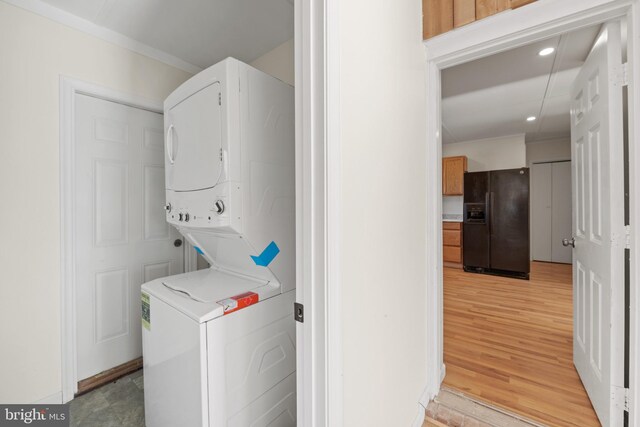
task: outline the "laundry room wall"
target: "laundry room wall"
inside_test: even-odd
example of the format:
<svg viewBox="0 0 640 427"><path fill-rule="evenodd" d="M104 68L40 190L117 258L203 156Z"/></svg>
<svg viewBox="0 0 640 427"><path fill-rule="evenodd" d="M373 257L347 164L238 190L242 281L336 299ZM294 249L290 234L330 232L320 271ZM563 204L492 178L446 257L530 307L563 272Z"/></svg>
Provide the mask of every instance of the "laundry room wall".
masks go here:
<svg viewBox="0 0 640 427"><path fill-rule="evenodd" d="M278 46L250 63L254 67L271 75L293 86L294 84L294 42L292 38L284 43Z"/></svg>
<svg viewBox="0 0 640 427"><path fill-rule="evenodd" d="M335 2L339 19L339 81L334 83L340 88L339 114L341 195L340 200L341 223L340 250L343 333L343 388L344 426L411 426L418 412L418 402L426 385L427 366L426 293L426 138L425 55L421 31L422 6L419 1L354 0Z"/></svg>
<svg viewBox="0 0 640 427"><path fill-rule="evenodd" d="M0 136L3 164L0 170L1 193L6 207L0 211L0 228L3 241L0 266L3 276L0 282L0 403L56 402L61 396L60 302L59 103L59 80L61 75L67 76L152 100L162 101L172 90L189 77L189 73L115 45L25 10L0 1L0 49L2 66L0 70L1 117Z"/></svg>

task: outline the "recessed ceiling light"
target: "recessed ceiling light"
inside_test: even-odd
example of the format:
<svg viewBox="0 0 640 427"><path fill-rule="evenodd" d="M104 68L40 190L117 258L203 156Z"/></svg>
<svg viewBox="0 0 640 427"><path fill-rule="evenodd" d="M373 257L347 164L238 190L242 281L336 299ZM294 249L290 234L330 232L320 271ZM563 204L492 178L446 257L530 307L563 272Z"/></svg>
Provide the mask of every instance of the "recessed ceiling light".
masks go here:
<svg viewBox="0 0 640 427"><path fill-rule="evenodd" d="M529 118L528 116L526 120L529 122L532 122L536 120L536 117L534 116L530 116Z"/></svg>
<svg viewBox="0 0 640 427"><path fill-rule="evenodd" d="M547 56L551 54L555 51L555 48L551 47L546 48L542 49L539 53L540 56Z"/></svg>

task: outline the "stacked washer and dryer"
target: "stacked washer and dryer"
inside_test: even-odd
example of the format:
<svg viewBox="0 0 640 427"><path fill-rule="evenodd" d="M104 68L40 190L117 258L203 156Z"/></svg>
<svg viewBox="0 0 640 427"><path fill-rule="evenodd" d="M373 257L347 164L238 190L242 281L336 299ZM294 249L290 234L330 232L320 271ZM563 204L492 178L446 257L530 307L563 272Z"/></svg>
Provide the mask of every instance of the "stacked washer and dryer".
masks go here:
<svg viewBox="0 0 640 427"><path fill-rule="evenodd" d="M165 116L166 218L209 263L211 268L153 280L142 286L145 415L147 426L294 426L296 422L295 333L293 314L295 279L294 91L292 87L233 58L228 58L191 78L172 93L164 103Z"/></svg>

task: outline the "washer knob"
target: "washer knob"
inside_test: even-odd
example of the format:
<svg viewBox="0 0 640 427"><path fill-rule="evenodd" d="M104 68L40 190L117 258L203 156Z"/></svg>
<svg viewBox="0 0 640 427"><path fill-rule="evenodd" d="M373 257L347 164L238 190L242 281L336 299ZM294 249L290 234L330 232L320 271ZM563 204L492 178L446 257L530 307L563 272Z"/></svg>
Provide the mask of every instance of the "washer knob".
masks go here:
<svg viewBox="0 0 640 427"><path fill-rule="evenodd" d="M214 205L214 209L217 214L220 215L224 212L225 208L224 204L222 200L217 200Z"/></svg>
<svg viewBox="0 0 640 427"><path fill-rule="evenodd" d="M184 221L187 222L189 222L190 218L190 214L189 213L185 213L184 217Z"/></svg>
<svg viewBox="0 0 640 427"><path fill-rule="evenodd" d="M172 209L172 207L171 203L169 203L164 206L166 207L164 207L168 214L169 213L170 213Z"/></svg>
<svg viewBox="0 0 640 427"><path fill-rule="evenodd" d="M179 215L179 221L183 221L183 215L181 212Z"/></svg>

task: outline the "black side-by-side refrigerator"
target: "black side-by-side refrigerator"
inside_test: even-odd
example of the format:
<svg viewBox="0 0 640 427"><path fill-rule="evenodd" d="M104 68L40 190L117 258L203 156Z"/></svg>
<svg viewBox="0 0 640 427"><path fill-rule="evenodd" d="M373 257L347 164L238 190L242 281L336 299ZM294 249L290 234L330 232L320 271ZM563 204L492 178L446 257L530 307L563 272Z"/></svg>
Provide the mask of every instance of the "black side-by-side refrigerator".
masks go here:
<svg viewBox="0 0 640 427"><path fill-rule="evenodd" d="M503 275L528 279L530 270L529 217L529 168L464 173L463 247L463 264L465 271Z"/></svg>

